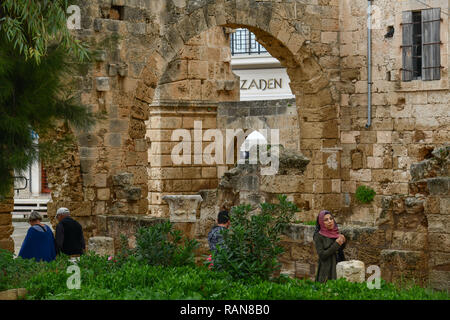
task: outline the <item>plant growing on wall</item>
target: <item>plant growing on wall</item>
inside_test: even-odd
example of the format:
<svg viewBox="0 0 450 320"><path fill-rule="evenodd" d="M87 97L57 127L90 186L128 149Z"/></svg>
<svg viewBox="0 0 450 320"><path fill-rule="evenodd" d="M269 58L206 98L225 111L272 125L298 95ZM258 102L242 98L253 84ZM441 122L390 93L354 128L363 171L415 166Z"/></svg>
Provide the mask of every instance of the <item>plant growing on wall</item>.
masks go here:
<svg viewBox="0 0 450 320"><path fill-rule="evenodd" d="M280 236L283 230L292 219L295 213L299 210L294 203L287 201L287 197L283 195L278 197L280 203L260 203L261 212L258 214L251 214L252 208L250 205L242 205L232 208L230 216L231 227L222 231L224 240L222 246L218 244L218 251L213 253L214 267L215 269L227 271L233 278L242 279L259 278L268 279L282 266L276 258L284 251L280 244Z"/></svg>
<svg viewBox="0 0 450 320"><path fill-rule="evenodd" d="M359 186L356 190L355 196L357 200L361 203L367 204L373 201L374 197L376 194L376 193L372 188L362 185L363 186Z"/></svg>

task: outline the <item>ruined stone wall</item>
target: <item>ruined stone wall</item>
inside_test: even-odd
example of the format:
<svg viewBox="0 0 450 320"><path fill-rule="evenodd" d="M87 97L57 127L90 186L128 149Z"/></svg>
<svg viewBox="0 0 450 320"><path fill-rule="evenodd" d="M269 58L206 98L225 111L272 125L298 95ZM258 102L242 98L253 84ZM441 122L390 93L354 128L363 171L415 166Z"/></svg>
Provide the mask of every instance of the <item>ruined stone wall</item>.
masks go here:
<svg viewBox="0 0 450 320"><path fill-rule="evenodd" d="M217 128L217 102L239 100L239 78L232 73L230 64L231 58L229 43L229 28L215 27L189 40L178 55L169 63L159 82L155 92L154 100L150 107L150 118L147 122L147 138L151 141L148 152L149 166L149 214L156 217L169 217L169 205L162 199L165 195L180 194L194 194L203 189L217 188L217 165L213 163L207 163L203 158L199 161L195 161L199 153L195 148L195 135L199 134L202 140L206 130ZM194 154L189 157L189 163L175 164L171 156L172 151L185 137L172 137L174 130L183 129L187 130L191 142L188 149ZM211 139L204 139L201 143L201 151L210 143ZM199 127L194 127L194 121L198 121Z"/></svg>
<svg viewBox="0 0 450 320"><path fill-rule="evenodd" d="M171 1L161 0L129 1L113 0L81 1L81 29L72 31L78 38L87 41L95 54L92 61L79 65L79 75L75 77L79 84L78 99L95 111L104 111L108 116L89 132L75 132L79 144L67 156L50 174L53 204L49 204L49 216L53 217L58 206L66 205L79 217L89 234L95 233L95 216L101 214L151 214L163 216L167 213L164 204L151 201L159 201L164 190L150 189L163 182L170 187L166 192L187 192L183 178L175 184L165 179L166 173L149 185L150 176L149 163L153 166L154 159L149 159L148 151L152 142L155 149L169 147L165 130L185 127L191 129L191 120L198 117L212 123L217 101L234 100L238 95L231 85L235 79L229 68L229 55L226 51L229 28L248 27L268 50L289 72L293 92L297 97L296 103L300 128L315 128L303 145L317 159L323 158L322 145L335 146L338 137L337 118L336 71L325 68L330 57L338 57L338 44L327 41L330 31L338 17L338 2L315 3L266 1ZM198 187L191 187L192 191L211 186L217 175L214 168L193 168L185 171L189 178L201 176ZM324 174L323 161L315 161L311 179L329 180ZM133 178L124 185L116 183L114 177L130 172ZM148 135L146 120L156 125L155 131ZM176 101L187 100L188 104L183 106L170 104L167 100ZM207 104L191 104L199 98ZM139 192L127 192L139 188ZM313 203L316 211L320 207Z"/></svg>
<svg viewBox="0 0 450 320"><path fill-rule="evenodd" d="M373 265L380 267L382 278L389 281L413 280L419 284L440 289L448 289L450 285L450 277L448 245L448 203L450 192L449 177L450 147L434 149L431 158L418 163L412 164L410 173L414 179L408 184L414 196L403 195L383 196L380 217L373 226L366 226L359 221L352 220L354 214L349 213L350 218L343 213L335 215L341 231L347 238L345 253L347 260L357 259L363 261L367 267ZM229 209L233 206L241 204L251 204L256 208L261 201L274 202L278 194L284 194L299 207L300 211L295 215L295 220L303 222L315 221L316 216L312 215L308 206L311 201L307 196L307 181L304 171L310 161L295 153L283 151L280 155L280 172L274 176L261 176L259 165L240 165L226 173L220 182L216 193L205 193L206 197L214 198L215 207L202 206L200 223L211 227L219 209ZM285 252L280 259L283 265L281 272L301 278L313 278L317 269L317 256L313 241L314 226L292 223L286 231L282 241ZM207 234L197 233L200 239Z"/></svg>
<svg viewBox="0 0 450 320"><path fill-rule="evenodd" d="M168 65L157 86L154 98L156 100L197 101L235 101L239 100L239 84L237 76L232 73L231 67L230 34L233 29L221 27L215 27L201 33L188 41L181 51Z"/></svg>
<svg viewBox="0 0 450 320"><path fill-rule="evenodd" d="M416 1L373 1L374 13L372 37L372 125L366 129L368 100L367 93L367 1L341 0L340 4L338 41L340 49L340 119L339 123L341 155L341 211L352 222L373 227L382 212L382 196L393 195L405 195L414 196L415 192L409 189L408 183L412 179L409 171L411 164L429 157L432 150L450 141L449 72L448 74L449 32L448 16L444 13L449 11L449 2L437 0L425 2L430 7L441 7L440 32L441 80L428 81L416 80L405 82L401 81L402 55L402 12L408 10L421 10L429 7ZM361 205L356 202L354 196L356 188L361 185L371 186L377 193L375 200L371 205ZM393 37L384 38L389 26L393 26L395 31Z"/></svg>
<svg viewBox="0 0 450 320"><path fill-rule="evenodd" d="M11 213L14 208L13 193L12 193L0 202L0 248L14 252L14 242L11 236L14 230L12 223L12 217Z"/></svg>
<svg viewBox="0 0 450 320"><path fill-rule="evenodd" d="M367 100L366 1L334 0L314 1L238 0L146 0L142 1L106 0L82 1L80 3L82 29L73 31L76 36L88 42L95 53L93 61L79 65L78 99L95 111L104 111L108 116L89 132L74 132L79 142L49 174L51 184L53 204L49 204L49 217L54 217L57 206L68 206L85 229L87 237L98 232L96 216L106 214L167 216L167 205L161 200L164 193L190 193L217 185L217 168L213 166L173 166L168 161L171 148L171 131L180 128L192 130L194 119L203 120L203 130L217 127L217 102L233 100L237 95L231 84L234 79L227 66L229 57L225 52L227 35L223 28L246 27L255 34L258 40L287 70L292 91L296 98L299 149L310 161L301 176L283 174L271 178L281 189L275 191L291 193L294 201L302 207L304 219L309 219L325 208L331 210L344 222L376 227L383 212L383 196L398 196L406 206L417 193L410 183L410 165L427 157L434 148L449 141L448 15L441 14L441 80L400 82L401 56L401 11L411 9L424 9L424 5L414 1L377 1L383 23L381 29L373 29L373 123L367 130ZM426 215L428 223L444 212L447 196L424 195L424 214L414 205L414 220ZM354 199L355 190L361 183L373 187L378 194L372 205L358 205ZM428 4L449 12L448 0L429 0ZM386 23L395 26L394 38L384 38ZM436 272L446 267L446 256L438 255ZM427 231L446 242L446 232ZM294 130L291 136L280 137L294 146ZM414 227L420 235L423 224L418 222ZM406 227L401 232L413 232ZM399 238L410 236L397 233Z"/></svg>

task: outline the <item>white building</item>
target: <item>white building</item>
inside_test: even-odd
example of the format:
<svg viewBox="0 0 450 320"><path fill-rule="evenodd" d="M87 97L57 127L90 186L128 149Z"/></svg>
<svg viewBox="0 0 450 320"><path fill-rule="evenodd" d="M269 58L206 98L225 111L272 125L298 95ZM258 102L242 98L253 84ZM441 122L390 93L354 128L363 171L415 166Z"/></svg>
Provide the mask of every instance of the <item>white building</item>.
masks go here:
<svg viewBox="0 0 450 320"><path fill-rule="evenodd" d="M256 41L255 35L246 29L237 29L231 35L230 43L231 55L232 55L231 64L233 72L240 77L240 100L245 101L266 100L291 99L295 98L291 91L289 84L290 80L287 74L286 69L282 67L279 61L271 56L263 46ZM250 150L255 145L267 144L267 140L259 131L253 131L246 139L239 149L241 159L248 159Z"/></svg>
<svg viewBox="0 0 450 320"><path fill-rule="evenodd" d="M35 210L45 214L47 210L47 203L50 199L50 190L47 182L45 169L43 167L40 161L35 161L31 166L22 172L15 172L14 193L14 215L21 215L30 213L31 210ZM38 136L34 133L34 137L37 143Z"/></svg>
<svg viewBox="0 0 450 320"><path fill-rule="evenodd" d="M231 36L230 44L232 57L231 64L233 72L240 77L240 101L259 100L290 99L295 97L292 93L289 86L290 81L285 68L282 68L278 60L272 57L263 46L257 42L253 33L246 29L237 29Z"/></svg>

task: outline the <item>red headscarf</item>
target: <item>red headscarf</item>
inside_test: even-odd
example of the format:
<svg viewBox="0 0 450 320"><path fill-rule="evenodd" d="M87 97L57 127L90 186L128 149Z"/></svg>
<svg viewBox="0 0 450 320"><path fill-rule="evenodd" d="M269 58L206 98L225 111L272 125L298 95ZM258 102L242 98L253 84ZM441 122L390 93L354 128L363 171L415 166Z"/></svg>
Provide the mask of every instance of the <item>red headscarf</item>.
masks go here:
<svg viewBox="0 0 450 320"><path fill-rule="evenodd" d="M319 221L320 229L319 233L324 236L330 238L338 238L339 234L339 232L337 224L330 212L326 210L322 210L319 214L318 219ZM334 221L334 225L333 229L330 230L325 226L324 221L324 217L326 214L330 214Z"/></svg>

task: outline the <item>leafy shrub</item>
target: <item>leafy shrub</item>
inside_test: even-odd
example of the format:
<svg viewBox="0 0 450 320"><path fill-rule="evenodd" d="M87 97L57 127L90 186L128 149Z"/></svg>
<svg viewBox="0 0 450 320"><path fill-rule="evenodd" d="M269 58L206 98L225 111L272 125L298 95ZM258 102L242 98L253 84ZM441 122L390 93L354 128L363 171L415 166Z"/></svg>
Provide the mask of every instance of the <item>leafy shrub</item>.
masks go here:
<svg viewBox="0 0 450 320"><path fill-rule="evenodd" d="M307 221L296 220L294 223L308 225L314 225L314 226L316 225L316 221L315 220Z"/></svg>
<svg viewBox="0 0 450 320"><path fill-rule="evenodd" d="M80 289L68 289L66 284L69 275L66 271L70 263L67 256L58 256L56 260L49 263L17 258L13 259L12 254L0 250L0 259L1 271L6 268L14 273L8 278L3 276L0 280L3 289L23 287L28 289L27 299L44 299L51 300L72 299L76 300L105 299L187 299L230 300L234 299L263 300L282 299L297 300L301 299L340 300L344 299L385 300L403 299L430 300L434 299L449 300L448 292L438 292L416 286L411 287L407 290L382 280L380 289L369 290L365 283L351 283L342 279L329 281L325 284L304 280L281 277L274 281L255 279L248 281L233 279L225 272L212 272L204 267L192 266L174 267L152 266L131 256L119 263L94 254L86 254L81 256L77 264L80 268L81 284Z"/></svg>
<svg viewBox="0 0 450 320"><path fill-rule="evenodd" d="M137 260L144 261L151 265L174 266L180 266L194 264L195 262L194 250L199 246L198 242L194 239L189 239L181 236L182 232L179 230L173 230L173 226L169 220L146 228L140 228L136 234L136 247L134 253L137 259Z"/></svg>
<svg viewBox="0 0 450 320"><path fill-rule="evenodd" d="M376 193L372 188L362 185L363 186L359 186L356 190L355 196L357 200L361 203L368 203L372 202Z"/></svg>
<svg viewBox="0 0 450 320"><path fill-rule="evenodd" d="M405 299L449 299L448 293L442 292L436 292L418 287L404 290L382 280L380 289L369 290L365 283L351 283L342 279L329 281L325 284L304 280L285 278L280 283L265 280L243 281L239 279L232 280L226 272L211 272L207 268L195 266L173 267L152 266L136 260L126 260L119 268L112 272L108 269L109 260L96 256L82 256L79 263L81 271L81 288L77 290L68 290L65 281L69 275L62 272L41 272L27 282L26 287L30 292L29 299L151 299L183 299L232 300L236 299L249 300L263 300L284 299L288 300L311 299L323 300L362 299L380 299L384 300Z"/></svg>
<svg viewBox="0 0 450 320"><path fill-rule="evenodd" d="M24 276L25 277L31 273L35 273L38 266L35 260L24 259L20 258L14 259L14 255L10 252L0 248L0 291L18 287L22 281Z"/></svg>
<svg viewBox="0 0 450 320"><path fill-rule="evenodd" d="M23 287L26 282L30 279L41 273L46 273L50 270L56 271L60 269L65 269L69 263L67 255L58 255L55 260L49 263L42 261L38 262L34 259L24 259L20 257L14 258L14 254L1 248L0 251L0 291L15 288Z"/></svg>
<svg viewBox="0 0 450 320"><path fill-rule="evenodd" d="M246 279L257 277L264 279L269 279L273 273L279 269L281 265L276 258L284 251L280 244L280 236L284 228L292 220L294 213L299 210L293 203L286 200L287 196L278 196L279 203L275 204L267 203L260 204L261 209L261 213L250 215L252 209L250 205L241 205L233 208L230 216L231 228L222 230L223 238L223 242L222 247L219 243L217 251L213 253L214 268L218 270L226 270L233 278Z"/></svg>

